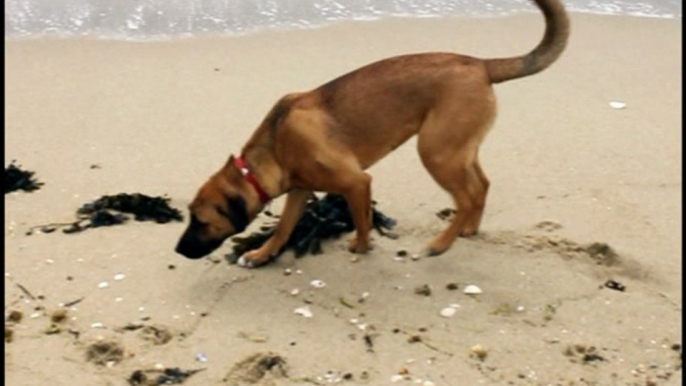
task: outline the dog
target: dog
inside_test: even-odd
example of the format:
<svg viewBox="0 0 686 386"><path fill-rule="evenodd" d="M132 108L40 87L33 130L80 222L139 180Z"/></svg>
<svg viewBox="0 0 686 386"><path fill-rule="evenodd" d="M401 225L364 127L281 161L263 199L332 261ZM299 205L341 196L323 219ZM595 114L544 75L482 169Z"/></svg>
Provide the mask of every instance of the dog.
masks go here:
<svg viewBox="0 0 686 386"><path fill-rule="evenodd" d="M546 20L544 37L532 51L524 55L510 58L483 59L451 53L422 53L393 57L370 64L333 80L309 92L287 94L274 105L237 157L232 156L201 188L190 205L190 222L174 250L181 255L195 259L209 254L221 245L225 239L244 230L272 198L287 194L285 205L279 222L272 236L262 247L242 255L239 261L242 266L255 267L265 263L282 248L302 214L313 190L344 195L350 208L356 232L348 247L352 253L365 253L370 249L371 211L371 177L365 170L412 137L418 135L418 151L423 164L435 181L453 197L458 209L449 226L429 243L428 254L437 255L447 250L459 236L467 237L476 233L481 222L490 183L478 161L478 150L495 119L496 101L492 84L535 74L545 69L558 59L566 47L570 28L567 13L559 0L534 0Z"/></svg>

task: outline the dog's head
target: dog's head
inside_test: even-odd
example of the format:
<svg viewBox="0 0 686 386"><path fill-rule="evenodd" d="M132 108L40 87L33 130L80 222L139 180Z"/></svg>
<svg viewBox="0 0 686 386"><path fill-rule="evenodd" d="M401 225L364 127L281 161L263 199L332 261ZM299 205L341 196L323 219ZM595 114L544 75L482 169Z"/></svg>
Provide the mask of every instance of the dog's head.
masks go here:
<svg viewBox="0 0 686 386"><path fill-rule="evenodd" d="M201 187L193 201L189 206L190 214L190 223L176 246L176 252L188 258L195 259L200 258L209 254L220 246L228 237L241 232L250 224L262 207L258 197L253 188L249 185L236 165L232 155L222 169L216 173Z"/></svg>

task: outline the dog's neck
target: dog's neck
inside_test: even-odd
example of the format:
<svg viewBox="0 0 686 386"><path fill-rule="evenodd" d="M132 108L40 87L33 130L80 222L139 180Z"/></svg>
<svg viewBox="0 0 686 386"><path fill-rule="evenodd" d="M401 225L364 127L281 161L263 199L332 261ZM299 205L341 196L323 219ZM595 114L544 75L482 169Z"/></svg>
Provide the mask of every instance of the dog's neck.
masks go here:
<svg viewBox="0 0 686 386"><path fill-rule="evenodd" d="M272 199L282 195L287 189L283 172L277 161L271 152L260 146L246 146L242 151L241 155L248 168L262 188L268 195Z"/></svg>

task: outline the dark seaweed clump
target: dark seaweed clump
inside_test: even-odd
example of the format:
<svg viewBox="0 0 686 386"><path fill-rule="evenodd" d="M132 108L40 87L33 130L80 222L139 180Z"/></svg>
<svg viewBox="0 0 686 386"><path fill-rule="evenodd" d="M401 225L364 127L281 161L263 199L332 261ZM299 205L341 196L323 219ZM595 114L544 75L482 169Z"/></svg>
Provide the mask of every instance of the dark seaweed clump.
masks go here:
<svg viewBox="0 0 686 386"><path fill-rule="evenodd" d="M172 221L183 221L183 217L180 211L169 206L169 198L163 197L152 197L139 193L129 194L121 193L116 195L104 196L94 201L85 204L76 211L77 221L70 223L55 223L33 227L27 234L31 234L34 228L39 228L44 233L51 233L59 227L65 227L63 233L76 233L91 228L123 224L130 219L123 213L133 214L135 221L153 221L160 224Z"/></svg>
<svg viewBox="0 0 686 386"><path fill-rule="evenodd" d="M180 211L168 205L169 198L163 197L152 197L139 193L129 194L121 193L113 196L104 196L92 202L85 204L77 210L77 216L89 216L103 210L112 210L120 212L133 214L136 221L154 221L158 223L167 223L171 221L182 221L183 217Z"/></svg>
<svg viewBox="0 0 686 386"><path fill-rule="evenodd" d="M22 170L18 165L15 165L15 161L12 161L9 166L5 170L5 194L19 190L30 192L40 189L43 183L37 181L34 177L35 172Z"/></svg>
<svg viewBox="0 0 686 386"><path fill-rule="evenodd" d="M187 380L191 376L198 372L202 371L205 369L189 370L185 371L178 368L166 368L162 370L135 370L128 379L128 383L132 386L168 385L175 384L180 384Z"/></svg>
<svg viewBox="0 0 686 386"><path fill-rule="evenodd" d="M323 253L321 244L323 240L337 237L344 233L353 231L355 229L346 200L341 195L327 194L321 200L315 196L308 201L305 211L287 242L276 257L288 249L294 250L296 257L302 257L305 253L318 254ZM275 231L276 223L261 227L260 232L255 232L246 237L235 237L231 240L234 242L232 253L226 256L230 263L234 263L246 252L261 247ZM396 234L385 231L392 229L396 224L395 220L386 216L375 208L377 202L373 202L373 226L381 234L390 238L397 238ZM269 216L277 217L268 212L264 212Z"/></svg>

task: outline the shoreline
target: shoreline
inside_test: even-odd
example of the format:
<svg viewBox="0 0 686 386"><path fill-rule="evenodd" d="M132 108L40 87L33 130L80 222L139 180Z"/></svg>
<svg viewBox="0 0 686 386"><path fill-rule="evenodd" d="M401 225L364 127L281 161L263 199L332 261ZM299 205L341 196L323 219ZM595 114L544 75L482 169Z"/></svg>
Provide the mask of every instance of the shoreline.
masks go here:
<svg viewBox="0 0 686 386"><path fill-rule="evenodd" d="M344 19L328 20L323 23L305 26L297 25L275 26L261 26L245 31L206 32L202 31L172 35L161 34L148 37L110 36L94 36L90 33L82 34L74 34L68 33L53 35L45 34L41 36L5 36L5 41L61 40L86 40L109 41L123 41L137 43L150 43L199 39L226 39L246 37L264 34L285 33L296 31L314 31L342 25L360 25L370 23L399 22L418 20L445 20L449 21L472 20L499 20L513 18L537 16L542 17L536 9L529 12L522 11L510 14L496 15L458 15L454 16L434 15L421 16L417 15L385 15L374 18ZM570 17L601 17L639 19L660 20L682 22L682 16L662 16L623 14L588 12L573 11L569 10Z"/></svg>

